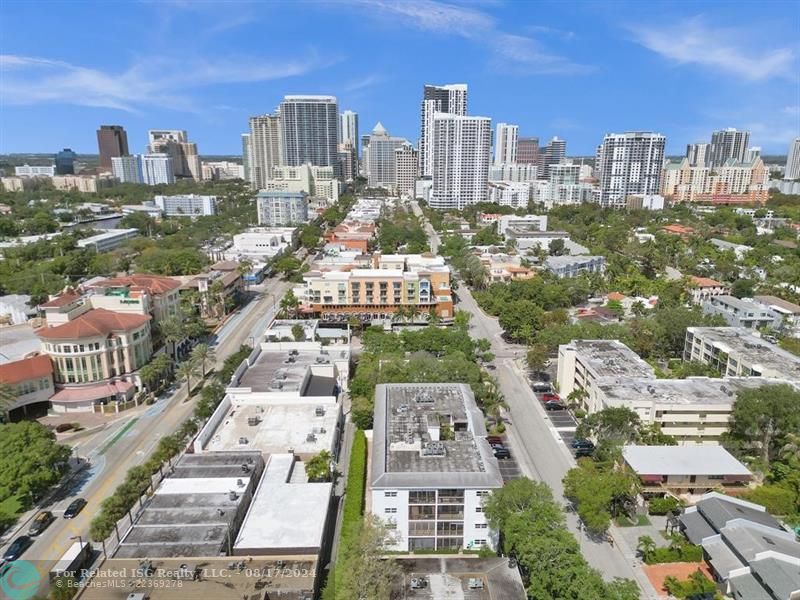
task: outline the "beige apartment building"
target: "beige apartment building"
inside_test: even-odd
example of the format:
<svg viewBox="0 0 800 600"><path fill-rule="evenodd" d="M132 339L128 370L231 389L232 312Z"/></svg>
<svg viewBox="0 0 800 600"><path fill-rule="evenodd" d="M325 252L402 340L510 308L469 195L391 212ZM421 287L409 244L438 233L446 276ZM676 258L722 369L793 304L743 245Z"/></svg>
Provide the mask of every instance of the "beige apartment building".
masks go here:
<svg viewBox="0 0 800 600"><path fill-rule="evenodd" d="M721 166L714 168L703 166L692 166L686 157L678 162L670 162L665 165L662 174L661 194L667 199L673 202L765 203L767 198L769 171L759 156L750 161L743 163L730 158Z"/></svg>
<svg viewBox="0 0 800 600"><path fill-rule="evenodd" d="M353 268L349 270L327 271L311 271L305 274L304 283L295 290L295 295L301 300L303 312L326 319L341 320L351 315L356 316L365 321L383 318L401 309L412 307L421 315L433 312L440 318L453 318L453 303L450 285L450 271L442 258L419 255L374 255L371 268Z"/></svg>

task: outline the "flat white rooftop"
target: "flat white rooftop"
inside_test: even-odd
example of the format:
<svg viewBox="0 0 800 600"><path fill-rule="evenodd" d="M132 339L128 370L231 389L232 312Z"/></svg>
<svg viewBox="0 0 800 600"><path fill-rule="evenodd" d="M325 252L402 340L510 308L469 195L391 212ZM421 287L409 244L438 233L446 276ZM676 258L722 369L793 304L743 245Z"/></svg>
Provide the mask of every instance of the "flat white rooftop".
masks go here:
<svg viewBox="0 0 800 600"><path fill-rule="evenodd" d="M623 447L623 456L628 465L639 475L707 475L750 476L751 472L740 462L721 446L700 445L696 446L689 445L683 446L644 446L631 445Z"/></svg>
<svg viewBox="0 0 800 600"><path fill-rule="evenodd" d="M332 483L289 483L294 469L302 467L292 454L276 454L271 456L233 547L236 554L277 553L317 553L322 546L332 489Z"/></svg>

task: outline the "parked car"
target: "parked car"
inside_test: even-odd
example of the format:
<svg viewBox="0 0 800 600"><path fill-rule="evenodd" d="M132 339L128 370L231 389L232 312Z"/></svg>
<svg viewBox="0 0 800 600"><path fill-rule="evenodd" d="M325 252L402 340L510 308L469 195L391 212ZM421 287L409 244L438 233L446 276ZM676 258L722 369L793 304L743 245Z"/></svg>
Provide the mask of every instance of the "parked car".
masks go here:
<svg viewBox="0 0 800 600"><path fill-rule="evenodd" d="M40 511L33 520L29 529L28 534L30 536L36 536L43 532L52 522L54 519L53 514L49 511Z"/></svg>
<svg viewBox="0 0 800 600"><path fill-rule="evenodd" d="M560 401L560 396L556 393L551 391L543 394L542 399L543 402L552 401Z"/></svg>
<svg viewBox="0 0 800 600"><path fill-rule="evenodd" d="M580 447L575 450L575 458L587 457L591 457L594 452L594 446L590 447Z"/></svg>
<svg viewBox="0 0 800 600"><path fill-rule="evenodd" d="M505 445L501 443L490 443L490 445L493 450L502 449L506 449Z"/></svg>
<svg viewBox="0 0 800 600"><path fill-rule="evenodd" d="M491 445L492 444L498 443L500 444L504 444L504 440L502 436L491 435L486 437L487 442Z"/></svg>
<svg viewBox="0 0 800 600"><path fill-rule="evenodd" d="M565 406L559 402L555 400L549 400L544 403L545 410L550 411L556 411L565 410Z"/></svg>
<svg viewBox="0 0 800 600"><path fill-rule="evenodd" d="M511 457L509 450L503 447L504 448L494 448L494 456L499 459L507 459Z"/></svg>
<svg viewBox="0 0 800 600"><path fill-rule="evenodd" d="M537 381L532 384L532 388L535 393L547 393L552 391L551 385L545 382Z"/></svg>
<svg viewBox="0 0 800 600"><path fill-rule="evenodd" d="M571 443L572 448L578 449L579 448L587 448L594 449L594 443L588 439L574 438Z"/></svg>
<svg viewBox="0 0 800 600"><path fill-rule="evenodd" d="M86 499L80 498L76 498L67 508L64 513L64 519L71 519L75 517L84 508L87 503Z"/></svg>
<svg viewBox="0 0 800 600"><path fill-rule="evenodd" d="M24 552L33 542L31 538L25 535L22 535L17 538L7 549L3 556L3 560L10 562L19 559Z"/></svg>

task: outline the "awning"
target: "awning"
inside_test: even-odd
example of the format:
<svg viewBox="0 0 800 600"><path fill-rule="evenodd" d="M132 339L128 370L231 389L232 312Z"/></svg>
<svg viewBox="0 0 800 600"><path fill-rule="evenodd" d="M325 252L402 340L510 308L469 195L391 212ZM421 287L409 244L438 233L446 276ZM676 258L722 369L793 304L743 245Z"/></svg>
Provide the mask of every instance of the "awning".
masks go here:
<svg viewBox="0 0 800 600"><path fill-rule="evenodd" d="M133 383L125 381L120 381L112 383L107 383L78 387L60 388L50 400L54 403L64 404L71 403L79 403L93 401L111 397L115 398L120 394L127 398L129 391L135 387Z"/></svg>

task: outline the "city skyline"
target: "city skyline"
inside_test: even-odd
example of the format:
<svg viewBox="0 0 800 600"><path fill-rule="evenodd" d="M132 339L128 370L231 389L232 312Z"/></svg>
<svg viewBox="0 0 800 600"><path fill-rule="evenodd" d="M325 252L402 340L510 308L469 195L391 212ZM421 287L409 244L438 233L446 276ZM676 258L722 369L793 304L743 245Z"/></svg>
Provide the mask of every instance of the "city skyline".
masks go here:
<svg viewBox="0 0 800 600"><path fill-rule="evenodd" d="M667 136L667 155L682 155L687 144L708 141L711 131L733 127L751 132L750 144L762 147L764 154L785 154L800 130L800 94L796 26L785 16L798 8L790 1L765 16L746 3L736 5L684 4L680 13L663 3L641 7L632 3L537 6L536 11L523 4L457 5L422 0L396 4L374 1L304 3L302 7L233 3L220 18L219 4L123 4L112 32L93 3L53 7L44 18L22 3L10 3L3 30L1 103L6 116L0 152L52 152L67 146L81 153L96 153L96 130L103 123L121 124L128 132L131 153L144 152L149 128L187 129L204 154L241 154L241 138L250 117L272 112L286 94L323 94L337 96L339 109L358 112L362 131L370 131L379 120L391 132L418 145L420 96L424 85L469 84L469 113L519 125L519 137L566 138L570 155L590 156L606 134L635 130L656 131ZM67 46L58 43L65 26L91 27L96 35L76 38ZM327 27L334 20L356 33L357 47L337 36L342 27ZM396 61L399 42L414 50ZM290 44L305 27L302 38L313 41L299 45ZM41 35L30 35L34 21ZM308 21L296 18L302 10Z"/></svg>

